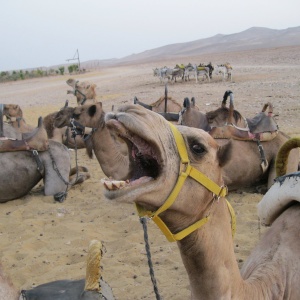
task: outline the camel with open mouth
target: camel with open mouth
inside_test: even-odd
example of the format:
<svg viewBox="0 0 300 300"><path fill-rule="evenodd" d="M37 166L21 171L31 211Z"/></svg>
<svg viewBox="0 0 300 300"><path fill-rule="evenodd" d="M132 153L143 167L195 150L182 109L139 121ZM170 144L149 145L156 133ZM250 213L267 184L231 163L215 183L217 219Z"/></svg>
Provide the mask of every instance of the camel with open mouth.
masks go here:
<svg viewBox="0 0 300 300"><path fill-rule="evenodd" d="M139 106L128 105L119 108L117 112L108 113L105 118L107 128L125 140L129 150L130 168L127 172L132 175L125 181L119 181L120 177L103 180L106 198L113 201L135 204L141 217L150 217L159 227L170 241L176 241L189 278L192 300L209 299L241 299L245 300L286 299L295 300L300 298L300 242L299 237L300 215L300 204L292 197L282 213L278 216L256 247L240 272L234 252L233 235L235 228L235 217L231 206L225 197L227 192L222 175L222 167L230 160L231 143L221 146L207 133L200 129L171 125L162 117Z"/></svg>

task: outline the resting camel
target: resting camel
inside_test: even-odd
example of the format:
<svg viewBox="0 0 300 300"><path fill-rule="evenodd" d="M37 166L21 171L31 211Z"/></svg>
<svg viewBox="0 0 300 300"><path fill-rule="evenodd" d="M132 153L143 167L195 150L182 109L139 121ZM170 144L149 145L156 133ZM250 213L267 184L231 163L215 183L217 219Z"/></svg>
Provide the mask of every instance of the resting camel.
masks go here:
<svg viewBox="0 0 300 300"><path fill-rule="evenodd" d="M73 90L69 90L68 89L67 94L72 94L76 97L78 105L89 104L87 103L91 104L96 102L96 93L95 88L98 86L95 84L93 84L89 82L79 82L79 81L72 78L71 78L66 81L67 84L73 88Z"/></svg>
<svg viewBox="0 0 300 300"><path fill-rule="evenodd" d="M72 119L82 126L93 128L87 141L89 141L86 146L88 154L93 151L104 173L108 176L114 176L115 173L114 168L115 168L119 171L119 165L123 165L125 173L121 176L125 179L128 175L127 173L128 165L127 148L123 142L119 140L117 136L112 136L106 127L104 121L105 113L102 108L102 103L100 102L93 104L89 104L78 106L74 108L70 107L65 107L58 112L55 118L54 125L59 128L66 126L72 126L71 121ZM110 160L109 162L110 157L109 153L114 153L114 167Z"/></svg>
<svg viewBox="0 0 300 300"><path fill-rule="evenodd" d="M180 104L174 99L168 95L167 85L165 85L165 95L160 97L157 101L149 105L142 102L137 99L137 97L134 97L134 104L138 104L150 110L160 114L164 116L168 121L177 122L179 118L179 114L182 108Z"/></svg>
<svg viewBox="0 0 300 300"><path fill-rule="evenodd" d="M285 299L296 300L300 299L300 241L299 237L300 215L300 205L290 198L290 204L277 218L251 254L240 272L234 252L233 237L235 221L234 211L225 197L227 192L222 177L222 168L230 158L231 143L221 146L207 133L201 129L170 125L164 118L139 106L126 105L119 108L118 112L111 112L106 115L106 126L113 134L117 134L125 140L129 150L131 163L129 173L133 175L124 182L118 181L119 177L103 180L106 199L120 203L132 203L136 205L140 216L150 217L163 231L169 241L176 241L189 278L192 300L213 299L239 299L248 300ZM115 188L118 184L122 188Z"/></svg>
<svg viewBox="0 0 300 300"><path fill-rule="evenodd" d="M71 131L68 127L60 128L56 128L54 125L54 119L57 113L56 112L49 114L43 118L43 124L46 130L49 139L57 141L64 144L69 148L75 149L75 147L78 149L82 149L86 147L85 142L83 138L79 136L75 136L75 141ZM3 107L3 114L7 119L7 123L9 124L22 133L30 132L35 128L27 123L23 117L23 112L19 105L11 104L5 104Z"/></svg>
<svg viewBox="0 0 300 300"><path fill-rule="evenodd" d="M22 290L20 295L12 285L9 280L1 275L1 269L0 272L0 299L13 300L21 299L30 300L98 300L115 300L114 296L110 287L102 278L100 262L102 257L103 248L102 247L102 243L96 240L92 240L89 246L87 258L86 276L85 279L73 280L59 280L43 284L29 290Z"/></svg>
<svg viewBox="0 0 300 300"><path fill-rule="evenodd" d="M263 141L260 143L263 148L263 154L260 153L262 147L258 147L256 142L251 140L256 136L248 137L248 130L241 133L246 134L245 140L232 139L232 143L233 153L232 158L224 168L224 179L226 184L230 190L246 187L251 187L266 184L268 189L271 186L276 176L275 171L275 159L279 149L289 138L287 135L280 131L277 132L274 138L269 141ZM228 142L228 137L222 138L224 131L221 136L217 137L217 131L223 130L225 123L228 122L229 110L227 107L222 107L216 111L205 114L196 110L190 106L183 110L181 124L192 127L200 128L210 132L217 140L218 144L223 145ZM299 154L299 149L292 150L288 164L288 173L296 172L298 168ZM244 120L239 112L235 111L231 118L231 122L237 126L241 127L245 127ZM254 132L259 135L263 135L264 126L258 126ZM257 117L263 119L262 115L265 115L266 105L263 110ZM216 125L221 127L208 128ZM276 129L276 124L271 124ZM212 122L212 116L214 116L214 120ZM260 124L268 122L262 121Z"/></svg>
<svg viewBox="0 0 300 300"><path fill-rule="evenodd" d="M32 148L28 143L21 140L10 139L11 132L16 131L12 136L18 136L20 133L10 126L4 126L4 134L5 138L0 139L0 175L1 179L0 184L0 203L19 198L26 195L42 178L44 182L44 195L53 195L54 199L61 202L66 198L68 185L72 185L81 183L90 177L88 170L84 167L70 168L71 161L68 149L63 145L55 141L45 139L46 133L43 133L42 121L41 120L36 132L31 138L31 133L27 133L22 136L27 141L33 140L37 146L42 147L42 151L36 151L37 147ZM41 140L36 139L37 133ZM9 131L5 131L8 127Z"/></svg>

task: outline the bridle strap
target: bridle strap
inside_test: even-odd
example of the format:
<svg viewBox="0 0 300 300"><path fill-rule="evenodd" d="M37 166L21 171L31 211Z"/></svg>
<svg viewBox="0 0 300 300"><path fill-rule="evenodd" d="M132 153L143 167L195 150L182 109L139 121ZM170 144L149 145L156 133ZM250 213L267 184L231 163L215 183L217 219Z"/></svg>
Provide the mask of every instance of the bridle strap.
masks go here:
<svg viewBox="0 0 300 300"><path fill-rule="evenodd" d="M216 198L225 197L228 191L226 186L219 186L205 175L198 170L191 166L190 163L187 152L183 137L176 127L170 123L170 126L174 136L181 161L180 173L176 183L172 191L167 199L161 207L157 210L155 212L144 210L140 205L136 204L137 211L140 217L144 217L146 216L150 218L154 221L164 234L168 240L168 241L172 242L177 241L182 239L191 233L205 224L209 220L209 215L198 221L193 224L180 232L175 234L171 233L169 229L159 216L163 212L167 210L175 201L187 177L190 176L213 193L213 199ZM235 217L233 209L227 200L227 204L231 215L232 223L232 229L233 235L235 230L235 225L233 226L235 223Z"/></svg>

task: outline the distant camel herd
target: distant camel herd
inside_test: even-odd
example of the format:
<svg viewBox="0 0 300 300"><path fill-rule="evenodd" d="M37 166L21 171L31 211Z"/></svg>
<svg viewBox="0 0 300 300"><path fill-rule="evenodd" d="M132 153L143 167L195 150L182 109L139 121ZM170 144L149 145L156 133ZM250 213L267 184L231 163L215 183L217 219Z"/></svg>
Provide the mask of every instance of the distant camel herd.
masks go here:
<svg viewBox="0 0 300 300"><path fill-rule="evenodd" d="M230 63L220 64L213 66L211 62L207 64L200 63L199 65L190 63L186 65L182 64L176 64L175 68L170 68L165 66L161 68L157 68L153 69L153 75L159 78L161 83L167 81L173 82L171 83L177 82L177 77L183 81L189 81L193 77L198 83L199 77L203 80L207 80L208 82L213 78L213 74L218 76L221 75L223 80L228 80L232 81L232 71L233 69Z"/></svg>
<svg viewBox="0 0 300 300"><path fill-rule="evenodd" d="M273 117L273 106L269 102L264 105L260 113L251 118L243 116L234 106L233 91L226 91L217 110L204 113L193 98L185 98L182 104L166 94L153 103L146 103L134 98L134 104L121 106L117 112L104 112L101 102L96 101L96 84L83 82L70 78L66 83L73 89L68 91L76 97L78 106L70 108L67 103L59 110L40 119L37 127L26 124L20 105L10 104L0 105L0 175L0 203L19 198L27 194L43 178L45 195L53 195L55 200L61 202L66 199L68 189L75 184L81 184L91 176L85 166L71 167L69 148L77 149L86 148L89 157L95 155L103 172L109 179L103 180L107 198L135 202L142 216L150 216L166 235L168 240L178 241L183 261L189 275L192 299L267 299L262 295L267 295L271 299L300 299L299 279L300 255L300 243L295 241L293 227L298 228L300 209L299 204L291 205L294 200L299 201L300 187L297 183L298 195L289 196L289 188L299 176L298 168L299 160L299 141L290 142L290 138L280 130ZM228 191L262 185L266 194L260 213L267 224L275 222L270 232L245 265L240 276L233 253L231 235L234 230L234 213L228 201L223 201ZM51 284L52 289L39 289L21 292L23 299L68 299L53 296L66 282ZM176 70L184 70L180 74L187 78L195 71L196 81L201 72L207 72L206 76L210 81L214 67L210 64L201 67L190 64L186 67L178 65ZM18 299L18 294L0 268L0 299ZM274 186L274 181L285 183L284 204L277 199L280 210L274 203L270 204L269 190L273 197L281 195L280 185ZM99 290L91 296L81 283L70 288L85 296L79 299L99 299ZM168 68L153 71L155 76L168 76ZM105 299L114 299L110 291ZM292 276L290 268L298 268ZM276 298L279 294L293 296ZM278 230L285 234L279 238ZM266 258L260 255L261 251L266 253ZM213 260L208 259L214 251ZM287 178L284 174L294 174ZM273 214L266 212L265 207ZM217 206L213 203L221 201ZM168 209L173 204L173 210ZM230 69L228 64L224 68Z"/></svg>

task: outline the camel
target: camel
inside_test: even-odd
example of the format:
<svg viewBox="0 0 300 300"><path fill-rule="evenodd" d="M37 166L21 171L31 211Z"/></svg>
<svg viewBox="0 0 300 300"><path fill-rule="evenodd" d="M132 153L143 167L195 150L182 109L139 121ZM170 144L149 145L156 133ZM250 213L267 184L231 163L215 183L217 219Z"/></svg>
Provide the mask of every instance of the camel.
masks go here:
<svg viewBox="0 0 300 300"><path fill-rule="evenodd" d="M110 185L113 179L104 179L105 196L108 200L120 203L131 203L137 206L140 217L150 217L159 227L170 241L176 241L189 278L192 300L208 299L240 299L247 300L286 299L293 300L300 299L300 272L300 242L299 237L300 215L300 205L290 198L290 204L274 222L260 241L240 271L234 252L233 236L235 221L234 212L225 197L227 193L222 176L222 168L230 159L231 142L221 147L207 132L200 129L171 125L162 117L139 106L126 105L119 108L117 112L108 113L105 118L107 127L113 134L117 134L125 140L129 148L131 162L129 173L133 175L124 183L118 182L119 177L114 178L115 186ZM117 181L121 188L115 188Z"/></svg>
<svg viewBox="0 0 300 300"><path fill-rule="evenodd" d="M261 192L271 187L276 176L275 171L275 159L279 149L289 138L287 135L280 131L277 132L274 138L269 141L262 141L258 147L257 142L251 140L256 136L249 139L247 129L245 140L232 139L232 143L233 153L232 158L224 168L224 179L226 184L230 190L235 190L241 188L267 185L266 189L262 187ZM221 126L225 124L228 120L228 108L222 107L218 110L219 114L214 113L214 120L218 120L213 122L209 119L212 114L205 114L196 110L190 105L183 112L181 118L181 124L192 127L200 128L209 132L212 136L216 138L218 144L223 145L228 142L228 138L217 137L215 130L222 130L223 127L215 127L209 130L209 127L217 123ZM288 173L296 172L298 168L299 154L299 149L293 149L288 163ZM231 122L240 127L245 122L239 123L241 114L238 112L231 117ZM257 136L264 136L257 126ZM262 114L265 113L266 106L264 106ZM273 122L271 125L274 126Z"/></svg>
<svg viewBox="0 0 300 300"><path fill-rule="evenodd" d="M168 96L168 92L167 85L165 85L165 95L160 97L157 101L149 105L142 102L137 99L137 97L134 97L134 104L138 104L165 117L168 121L174 122L178 122L179 118L180 118L179 114L182 109L181 105L174 99L172 97Z"/></svg>
<svg viewBox="0 0 300 300"><path fill-rule="evenodd" d="M49 150L41 152L33 151L2 152L0 156L0 174L1 178L0 187L0 203L20 198L27 194L42 178L44 182L44 193L46 196L53 195L55 200L61 202L66 198L68 185L72 185L81 183L90 177L87 168L83 167L78 167L78 179L77 176L77 167L70 169L70 155L68 150L65 146L58 142L49 140Z"/></svg>
<svg viewBox="0 0 300 300"><path fill-rule="evenodd" d="M106 176L114 176L116 171L113 169L116 169L119 175L119 167L120 165L124 166L124 172L121 177L125 178L128 176L127 171L128 167L127 146L116 136L112 136L106 127L104 121L105 113L102 108L102 102L97 102L99 103L82 105L74 108L70 107L65 107L58 112L55 118L54 125L59 128L66 126L72 126L71 121L72 119L82 126L86 126L92 128L92 130L87 141L87 152L90 153L93 151L103 171ZM111 153L114 153L114 165L109 161Z"/></svg>
<svg viewBox="0 0 300 300"><path fill-rule="evenodd" d="M165 96L161 96L158 100L154 102L149 105L144 103L140 101L135 97L134 102L134 104L138 104L148 109L157 113L161 113L168 112L178 113L181 111L182 107L177 101L170 96L167 96L167 107L165 107Z"/></svg>
<svg viewBox="0 0 300 300"><path fill-rule="evenodd" d="M43 118L43 122L49 139L57 141L64 144L69 148L74 149L74 148L78 149L82 149L86 147L84 139L80 136L75 135L75 141L70 130L67 126L63 128L56 128L54 125L54 119L57 113L57 111L47 115ZM13 104L4 104L3 115L6 116L8 123L22 133L26 133L31 131L35 128L27 123L23 117L23 112L19 105Z"/></svg>
<svg viewBox="0 0 300 300"><path fill-rule="evenodd" d="M28 290L22 290L20 294L12 285L8 279L0 274L0 299L15 300L19 299L34 300L90 300L113 300L115 299L110 286L102 278L100 262L102 257L103 250L103 246L101 242L96 240L92 240L89 246L87 258L86 276L85 279L73 280L59 280L43 284Z"/></svg>
<svg viewBox="0 0 300 300"><path fill-rule="evenodd" d="M68 89L67 94L72 94L76 97L78 106L79 105L96 103L96 93L95 88L96 90L97 85L89 82L79 82L79 81L72 78L71 78L66 81L67 84L73 88L73 90L69 90Z"/></svg>
<svg viewBox="0 0 300 300"><path fill-rule="evenodd" d="M19 105L13 104L4 104L3 107L3 116L6 116L7 122L9 124L20 132L23 133L29 132L33 130L35 126L32 126L26 123L25 119L23 117L23 112Z"/></svg>
<svg viewBox="0 0 300 300"><path fill-rule="evenodd" d="M189 102L189 98L186 97L184 100L183 104L183 108L181 112L180 111L180 116L178 124L187 126L191 127L200 128L206 131L210 131L211 129L210 125L206 116L205 113L201 112L197 106L196 108L195 99L193 96L190 101Z"/></svg>
<svg viewBox="0 0 300 300"><path fill-rule="evenodd" d="M10 139L10 134L13 133L12 136L16 136L20 135L19 131L8 125L4 127L5 139L0 144L3 149L9 142L9 151L1 152L0 159L0 174L1 178L0 185L0 203L12 200L25 196L42 178L44 182L44 195L53 195L55 200L61 202L66 198L68 185L72 185L81 183L91 177L86 167L75 167L71 169L71 163L69 151L63 144L50 140L46 140L42 137L41 143L37 141L37 145L41 144L44 151L38 151L33 149L26 143L21 140ZM30 136L30 133L24 133L25 137ZM17 144L18 149L15 148Z"/></svg>

